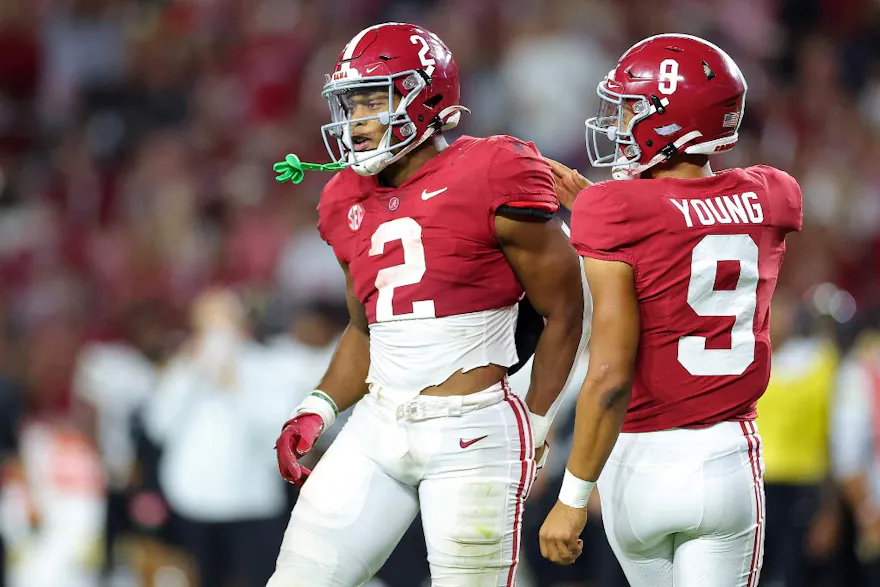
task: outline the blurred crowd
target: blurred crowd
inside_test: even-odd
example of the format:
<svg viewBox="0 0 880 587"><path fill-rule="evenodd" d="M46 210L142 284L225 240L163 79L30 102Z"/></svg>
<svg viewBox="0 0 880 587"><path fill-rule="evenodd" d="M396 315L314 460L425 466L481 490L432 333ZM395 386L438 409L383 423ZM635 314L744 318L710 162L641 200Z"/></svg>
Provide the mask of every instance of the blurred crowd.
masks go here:
<svg viewBox="0 0 880 587"><path fill-rule="evenodd" d="M275 475L273 441L290 410L318 381L346 321L343 278L330 250L317 235L315 204L327 175L312 173L297 187L275 184L270 164L292 151L307 161L327 161L318 127L329 115L319 90L344 44L363 27L383 21L413 21L438 33L452 49L462 73L463 103L471 109L458 129L471 135L512 134L535 142L544 153L601 180L587 165L582 122L596 110L595 86L628 46L651 33L696 33L724 47L740 65L750 85L739 147L715 162L716 167L769 163L798 177L805 197L805 232L791 239L774 309L774 374L759 410L767 470L767 539L762 586L880 585L880 221L880 4L875 0L158 0L3 0L0 4L0 464L3 468L0 531L7 585L18 587L261 586L271 569L295 493ZM545 564L537 551L536 532L556 493L571 429L570 412L560 414L551 462L533 490L524 528L522 586L609 587L626 584L605 542L598 510L590 518L583 561L568 570ZM416 523L375 584L408 587L427 584L423 547Z"/></svg>

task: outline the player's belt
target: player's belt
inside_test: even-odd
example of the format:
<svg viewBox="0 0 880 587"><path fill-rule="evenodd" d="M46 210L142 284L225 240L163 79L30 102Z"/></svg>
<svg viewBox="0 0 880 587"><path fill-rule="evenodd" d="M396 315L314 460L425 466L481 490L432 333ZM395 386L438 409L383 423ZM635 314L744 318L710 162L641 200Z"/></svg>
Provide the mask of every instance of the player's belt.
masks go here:
<svg viewBox="0 0 880 587"><path fill-rule="evenodd" d="M505 392L500 382L485 390L464 396L435 397L431 396L420 396L397 407L396 414L398 421L402 420L411 422L415 422L442 417L454 417L499 403L505 398Z"/></svg>

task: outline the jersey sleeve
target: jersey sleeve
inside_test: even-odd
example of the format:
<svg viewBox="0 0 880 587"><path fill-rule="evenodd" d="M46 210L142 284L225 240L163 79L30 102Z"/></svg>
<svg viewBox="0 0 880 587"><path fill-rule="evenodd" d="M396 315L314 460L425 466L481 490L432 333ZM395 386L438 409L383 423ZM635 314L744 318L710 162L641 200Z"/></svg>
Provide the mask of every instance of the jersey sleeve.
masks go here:
<svg viewBox="0 0 880 587"><path fill-rule="evenodd" d="M499 207L504 206L526 209L533 209L543 212L556 213L559 205L556 197L555 186L550 166L542 157L534 144L510 137L503 136L495 139L497 146L489 165L488 178L491 193L490 204L490 216L495 214Z"/></svg>
<svg viewBox="0 0 880 587"><path fill-rule="evenodd" d="M789 232L802 230L803 222L803 203L802 192L797 180L786 172L771 167L759 166L765 175L765 179L771 200L771 216L774 224Z"/></svg>
<svg viewBox="0 0 880 587"><path fill-rule="evenodd" d="M337 258L346 263L350 262L349 256L345 254L344 245L345 240L339 232L347 226L347 219L338 200L338 193L339 176L337 175L329 181L322 191L317 208L319 217L317 226L320 236L333 250Z"/></svg>
<svg viewBox="0 0 880 587"><path fill-rule="evenodd" d="M321 238L323 240L332 247L332 239L328 225L329 222L328 217L330 215L329 206L324 204L324 202L320 201L317 207L318 213L318 219L317 228Z"/></svg>
<svg viewBox="0 0 880 587"><path fill-rule="evenodd" d="M628 212L624 202L616 192L603 184L594 184L583 190L576 199L572 209L571 228L571 241L579 255L602 260L624 262L636 268L636 260L633 251L634 241L632 237Z"/></svg>

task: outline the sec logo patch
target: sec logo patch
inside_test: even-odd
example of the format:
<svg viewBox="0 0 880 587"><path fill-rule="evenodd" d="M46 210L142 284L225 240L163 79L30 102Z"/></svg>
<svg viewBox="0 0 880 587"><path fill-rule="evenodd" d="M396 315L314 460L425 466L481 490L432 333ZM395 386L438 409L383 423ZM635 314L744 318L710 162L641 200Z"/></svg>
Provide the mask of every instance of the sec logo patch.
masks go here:
<svg viewBox="0 0 880 587"><path fill-rule="evenodd" d="M359 230L362 224L365 213L363 206L359 204L355 204L349 209L348 216L349 227L353 231Z"/></svg>
<svg viewBox="0 0 880 587"><path fill-rule="evenodd" d="M389 206L389 210L394 211L399 207L400 203L398 198L396 197L392 197L389 201L388 208Z"/></svg>

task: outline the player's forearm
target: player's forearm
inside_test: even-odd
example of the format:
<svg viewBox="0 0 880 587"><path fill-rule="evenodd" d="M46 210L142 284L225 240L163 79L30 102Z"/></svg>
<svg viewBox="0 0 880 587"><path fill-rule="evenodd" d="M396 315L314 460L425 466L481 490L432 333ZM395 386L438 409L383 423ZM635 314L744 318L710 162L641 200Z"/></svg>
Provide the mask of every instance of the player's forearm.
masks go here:
<svg viewBox="0 0 880 587"><path fill-rule="evenodd" d="M631 380L623 369L616 369L604 364L594 369L592 362L578 399L573 444L567 467L572 474L582 480L593 481L597 480L619 436L626 414L631 394Z"/></svg>
<svg viewBox="0 0 880 587"><path fill-rule="evenodd" d="M363 397L369 391L365 382L367 377L370 363L369 344L369 334L351 322L340 339L325 375L318 384L318 388L332 398L340 412L351 406Z"/></svg>
<svg viewBox="0 0 880 587"><path fill-rule="evenodd" d="M529 391L526 397L526 404L532 412L542 416L546 414L563 389L573 366L582 334L583 316L583 306L573 301L570 305L564 306L557 312L547 317L546 324L537 345L534 358ZM582 298L579 292L577 297Z"/></svg>

